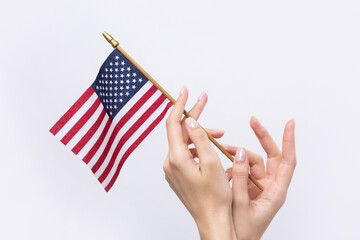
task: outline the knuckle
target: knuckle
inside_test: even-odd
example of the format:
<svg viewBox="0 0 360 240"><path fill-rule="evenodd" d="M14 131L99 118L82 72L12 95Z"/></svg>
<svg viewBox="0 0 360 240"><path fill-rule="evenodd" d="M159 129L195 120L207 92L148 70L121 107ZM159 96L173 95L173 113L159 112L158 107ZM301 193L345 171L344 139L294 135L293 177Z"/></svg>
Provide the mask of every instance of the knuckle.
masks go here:
<svg viewBox="0 0 360 240"><path fill-rule="evenodd" d="M248 180L247 181L248 176L246 175L247 176L243 175L237 175L233 174L232 177L233 182L239 182L237 183L243 182L247 182Z"/></svg>
<svg viewBox="0 0 360 240"><path fill-rule="evenodd" d="M234 207L235 206L242 206L246 204L246 202L244 198L238 195L234 195L233 200Z"/></svg>
<svg viewBox="0 0 360 240"><path fill-rule="evenodd" d="M248 176L248 168L244 166L234 166L232 171L233 177L238 178L243 178Z"/></svg>
<svg viewBox="0 0 360 240"><path fill-rule="evenodd" d="M290 158L286 158L284 159L285 161L284 160L285 164L286 164L291 167L294 168L296 167L297 163L296 157L292 158L294 159Z"/></svg>
<svg viewBox="0 0 360 240"><path fill-rule="evenodd" d="M163 170L165 174L169 174L170 170L170 167L168 162L165 162L163 166Z"/></svg>
<svg viewBox="0 0 360 240"><path fill-rule="evenodd" d="M169 128L171 126L172 122L171 118L169 116L166 120L166 127Z"/></svg>
<svg viewBox="0 0 360 240"><path fill-rule="evenodd" d="M255 157L249 157L249 164L252 165L259 164L257 165L264 166L264 160L262 156L255 155Z"/></svg>
<svg viewBox="0 0 360 240"><path fill-rule="evenodd" d="M191 134L194 140L200 141L204 141L207 140L207 136L205 132L200 128L199 129L193 130L192 134Z"/></svg>
<svg viewBox="0 0 360 240"><path fill-rule="evenodd" d="M170 158L169 165L169 170L171 169L178 170L180 167L180 162L177 160L173 158L171 160Z"/></svg>

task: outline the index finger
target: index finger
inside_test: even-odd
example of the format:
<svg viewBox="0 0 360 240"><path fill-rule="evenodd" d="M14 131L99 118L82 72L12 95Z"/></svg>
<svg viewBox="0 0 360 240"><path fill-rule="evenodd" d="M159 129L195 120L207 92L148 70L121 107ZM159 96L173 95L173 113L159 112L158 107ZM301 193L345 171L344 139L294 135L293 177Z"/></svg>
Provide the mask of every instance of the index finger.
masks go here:
<svg viewBox="0 0 360 240"><path fill-rule="evenodd" d="M186 144L184 141L182 132L181 121L188 95L188 92L186 87L184 87L181 91L179 96L169 116L166 121L167 133L168 141L170 150L173 150L181 148L183 144L186 148Z"/></svg>

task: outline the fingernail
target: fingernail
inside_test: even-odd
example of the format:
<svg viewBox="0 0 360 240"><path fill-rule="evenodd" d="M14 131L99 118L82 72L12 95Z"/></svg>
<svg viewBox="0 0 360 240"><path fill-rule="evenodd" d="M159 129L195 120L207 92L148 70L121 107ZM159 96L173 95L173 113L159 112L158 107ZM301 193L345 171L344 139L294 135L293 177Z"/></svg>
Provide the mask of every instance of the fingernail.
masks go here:
<svg viewBox="0 0 360 240"><path fill-rule="evenodd" d="M262 127L262 125L258 119L254 116L251 117Z"/></svg>
<svg viewBox="0 0 360 240"><path fill-rule="evenodd" d="M186 87L184 86L181 90L179 96L183 95L184 92Z"/></svg>
<svg viewBox="0 0 360 240"><path fill-rule="evenodd" d="M225 132L225 130L219 129L213 129L213 131L220 132Z"/></svg>
<svg viewBox="0 0 360 240"><path fill-rule="evenodd" d="M239 163L244 162L246 157L246 153L244 149L242 148L238 148L235 156L235 162Z"/></svg>
<svg viewBox="0 0 360 240"><path fill-rule="evenodd" d="M205 94L205 92L202 92L198 99L198 101L201 101L203 97Z"/></svg>
<svg viewBox="0 0 360 240"><path fill-rule="evenodd" d="M291 121L294 128L295 128L295 121L293 117L290 121Z"/></svg>
<svg viewBox="0 0 360 240"><path fill-rule="evenodd" d="M185 121L187 125L190 129L195 129L200 127L200 126L196 120L190 117L188 119L187 117Z"/></svg>
<svg viewBox="0 0 360 240"><path fill-rule="evenodd" d="M227 148L231 148L232 146L228 144L222 144L223 147Z"/></svg>

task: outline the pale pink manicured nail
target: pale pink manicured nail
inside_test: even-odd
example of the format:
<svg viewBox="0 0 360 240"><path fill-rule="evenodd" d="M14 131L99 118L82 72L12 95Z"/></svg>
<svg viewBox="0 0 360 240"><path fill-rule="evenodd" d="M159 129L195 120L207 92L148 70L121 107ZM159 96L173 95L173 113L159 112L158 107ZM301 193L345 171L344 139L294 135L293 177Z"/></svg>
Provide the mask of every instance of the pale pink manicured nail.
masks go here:
<svg viewBox="0 0 360 240"><path fill-rule="evenodd" d="M236 152L235 158L235 162L240 163L245 161L246 153L244 149L242 148L238 148Z"/></svg>
<svg viewBox="0 0 360 240"><path fill-rule="evenodd" d="M295 121L293 117L290 121L292 125L293 128L295 128Z"/></svg>
<svg viewBox="0 0 360 240"><path fill-rule="evenodd" d="M213 129L213 131L220 132L225 132L225 130L219 129Z"/></svg>
<svg viewBox="0 0 360 240"><path fill-rule="evenodd" d="M188 119L187 117L185 121L187 125L190 129L195 129L200 127L200 126L196 120L190 117Z"/></svg>
<svg viewBox="0 0 360 240"><path fill-rule="evenodd" d="M183 95L183 94L185 90L186 86L184 86L181 90L179 96Z"/></svg>
<svg viewBox="0 0 360 240"><path fill-rule="evenodd" d="M232 148L232 146L228 144L222 144L223 147L228 148Z"/></svg>
<svg viewBox="0 0 360 240"><path fill-rule="evenodd" d="M259 120L254 116L252 116L253 119L262 127L263 127Z"/></svg>
<svg viewBox="0 0 360 240"><path fill-rule="evenodd" d="M203 97L205 94L205 92L202 92L198 99L198 101L201 101Z"/></svg>

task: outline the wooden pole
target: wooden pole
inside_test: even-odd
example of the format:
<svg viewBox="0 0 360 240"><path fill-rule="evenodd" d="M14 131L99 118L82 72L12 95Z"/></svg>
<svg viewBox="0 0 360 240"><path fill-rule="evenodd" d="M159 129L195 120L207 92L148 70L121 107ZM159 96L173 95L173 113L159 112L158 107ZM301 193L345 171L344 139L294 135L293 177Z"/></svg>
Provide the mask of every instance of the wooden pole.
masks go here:
<svg viewBox="0 0 360 240"><path fill-rule="evenodd" d="M120 47L118 42L110 35L104 31L103 35L108 42L112 45L112 47L116 48L142 73L143 73L145 77L163 93L174 105L176 103L175 99L163 88L140 66L137 62ZM206 133L210 141L223 153L233 162L234 160L233 156L220 144L202 127L201 127ZM264 190L261 184L250 174L249 173L249 178L260 190ZM191 117L189 113L188 112L184 110L184 115L187 117Z"/></svg>

